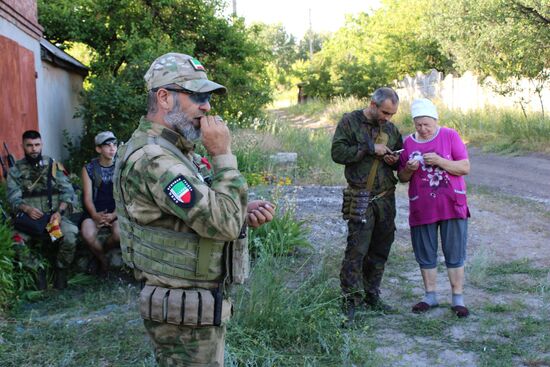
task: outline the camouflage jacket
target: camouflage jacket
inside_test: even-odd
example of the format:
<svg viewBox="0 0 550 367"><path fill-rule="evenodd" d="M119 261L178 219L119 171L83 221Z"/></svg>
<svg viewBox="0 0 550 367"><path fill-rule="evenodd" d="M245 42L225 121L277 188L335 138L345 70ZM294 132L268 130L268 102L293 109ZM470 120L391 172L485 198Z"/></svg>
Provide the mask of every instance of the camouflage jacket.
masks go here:
<svg viewBox="0 0 550 367"><path fill-rule="evenodd" d="M396 126L392 122L387 122L381 125L375 120L368 120L362 110L357 110L343 115L337 126L332 142L331 154L333 160L337 163L345 165L345 176L350 186L360 188L365 187L373 163L376 159L380 159L372 191L374 193L379 193L394 188L397 182L394 172L397 168L397 164L392 166L385 163L380 157L376 157L374 150L375 141L380 129L389 136L387 146L393 150L400 150L403 145L402 137Z"/></svg>
<svg viewBox="0 0 550 367"><path fill-rule="evenodd" d="M200 170L201 157L193 153L194 145L172 130L143 118L130 140L146 136L161 136L177 147L203 174L195 173L175 155L159 145L146 145L129 156L128 161L134 161L132 165L126 164L121 172L116 171L114 175L120 175L121 187L114 186L116 196L121 191L126 209L132 220L143 226L150 227L158 227L179 232L194 233L201 237L225 241L231 241L238 238L245 221L247 205L247 182L237 169L237 161L235 155L221 155L213 157L212 162L213 173L210 187L203 178L205 170ZM179 288L191 286L187 281L136 271L136 278L146 280L148 284ZM124 211L117 207L117 215L126 215ZM177 187L184 187L183 192Z"/></svg>
<svg viewBox="0 0 550 367"><path fill-rule="evenodd" d="M47 179L49 168L49 157L44 156L39 163L32 165L26 159L22 159L16 162L15 166L10 169L7 182L7 199L11 206L14 213L18 211L19 205L26 204L39 209L44 212L49 212L47 189ZM66 175L63 165L59 162L53 161L52 174L52 210L56 211L60 202L64 202L68 204L73 204L76 198L74 190L70 181Z"/></svg>

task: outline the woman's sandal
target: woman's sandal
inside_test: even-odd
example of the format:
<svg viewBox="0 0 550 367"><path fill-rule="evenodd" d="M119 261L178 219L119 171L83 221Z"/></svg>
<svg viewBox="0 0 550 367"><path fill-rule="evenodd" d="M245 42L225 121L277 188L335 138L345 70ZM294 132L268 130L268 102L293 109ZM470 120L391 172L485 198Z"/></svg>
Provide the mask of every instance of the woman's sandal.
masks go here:
<svg viewBox="0 0 550 367"><path fill-rule="evenodd" d="M469 309L464 306L454 306L450 308L452 309L452 310L456 315L456 316L460 318L464 318L468 316L469 314Z"/></svg>
<svg viewBox="0 0 550 367"><path fill-rule="evenodd" d="M413 306L412 308L412 312L415 313L424 313L428 311L432 308L437 307L437 305L432 306L427 303L423 301L421 301Z"/></svg>

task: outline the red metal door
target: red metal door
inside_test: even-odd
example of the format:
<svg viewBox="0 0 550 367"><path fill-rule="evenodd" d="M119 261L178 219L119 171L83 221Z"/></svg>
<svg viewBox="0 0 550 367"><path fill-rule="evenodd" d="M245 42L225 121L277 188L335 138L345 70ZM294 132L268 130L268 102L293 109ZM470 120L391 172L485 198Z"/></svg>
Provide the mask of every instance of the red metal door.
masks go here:
<svg viewBox="0 0 550 367"><path fill-rule="evenodd" d="M38 130L38 120L37 105L35 61L33 52L27 49L10 39L0 36L0 141L8 143L11 152L17 160L23 157L23 151L21 145L21 134L27 130ZM0 144L1 154L4 159L7 153Z"/></svg>

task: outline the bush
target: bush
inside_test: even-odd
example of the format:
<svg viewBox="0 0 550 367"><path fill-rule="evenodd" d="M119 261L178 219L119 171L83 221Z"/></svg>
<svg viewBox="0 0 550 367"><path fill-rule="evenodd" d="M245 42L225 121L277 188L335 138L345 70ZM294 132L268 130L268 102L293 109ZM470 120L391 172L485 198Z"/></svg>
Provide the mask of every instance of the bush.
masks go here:
<svg viewBox="0 0 550 367"><path fill-rule="evenodd" d="M250 253L253 257L269 255L272 256L283 256L292 254L299 248L306 248L311 246L307 238L309 231L304 222L295 220L294 210L289 208L282 210L278 206L274 219L270 222L256 229L249 230L249 249Z"/></svg>
<svg viewBox="0 0 550 367"><path fill-rule="evenodd" d="M16 282L14 278L14 264L13 266L14 251L12 245L12 240L13 234L10 225L6 222L1 222L0 225L0 310L6 310L12 302L15 296L16 286Z"/></svg>

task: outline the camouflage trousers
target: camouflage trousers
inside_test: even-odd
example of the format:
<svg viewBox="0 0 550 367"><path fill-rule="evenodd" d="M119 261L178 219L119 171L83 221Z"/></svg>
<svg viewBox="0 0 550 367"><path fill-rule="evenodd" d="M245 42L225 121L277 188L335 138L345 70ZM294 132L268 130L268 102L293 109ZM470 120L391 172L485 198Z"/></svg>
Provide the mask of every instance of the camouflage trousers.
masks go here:
<svg viewBox="0 0 550 367"><path fill-rule="evenodd" d="M347 244L340 274L340 281L342 290L345 296L354 300L355 305L361 303L361 295L364 290L366 297L378 297L380 290L379 290L387 259L394 239L395 229L395 197L393 193L371 202L367 210L365 223L357 222L352 220L348 220L348 231Z"/></svg>
<svg viewBox="0 0 550 367"><path fill-rule="evenodd" d="M205 326L199 327L181 326L157 322L148 320L144 320L145 327L154 345L156 362L162 367L185 366L223 367L224 363L224 353L226 326Z"/></svg>
<svg viewBox="0 0 550 367"><path fill-rule="evenodd" d="M64 237L60 241L53 243L47 239L38 238L17 230L17 232L24 242L16 243L15 248L18 259L28 268L36 270L41 261L44 257L52 260L54 266L61 269L68 268L74 259L78 238L78 227L66 218L62 218L60 227Z"/></svg>

